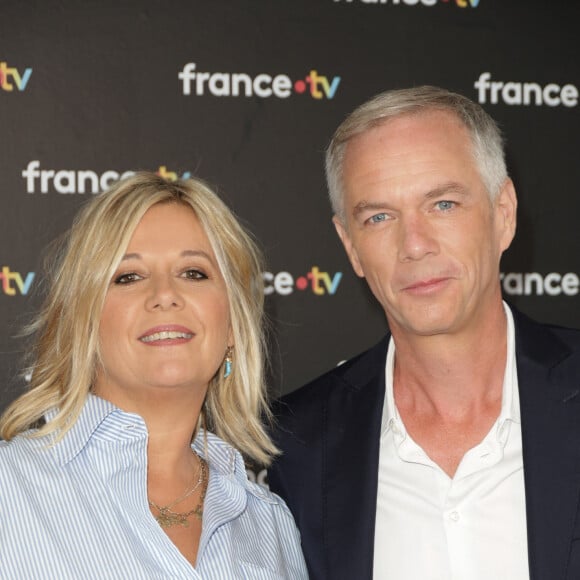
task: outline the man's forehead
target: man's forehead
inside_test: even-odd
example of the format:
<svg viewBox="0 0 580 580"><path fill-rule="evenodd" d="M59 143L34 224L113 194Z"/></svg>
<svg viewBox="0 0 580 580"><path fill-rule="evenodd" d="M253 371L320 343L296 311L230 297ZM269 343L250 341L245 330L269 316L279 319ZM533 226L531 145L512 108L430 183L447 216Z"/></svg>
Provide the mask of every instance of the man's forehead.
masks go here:
<svg viewBox="0 0 580 580"><path fill-rule="evenodd" d="M354 136L346 143L345 154L348 152L348 149L360 142L370 138L388 137L390 133L394 133L419 130L423 127L432 127L434 123L438 125L442 131L451 131L455 130L465 133L468 137L468 129L460 118L453 112L447 109L435 108L422 108L422 109L405 112L395 116L377 119L371 123L362 131Z"/></svg>
<svg viewBox="0 0 580 580"><path fill-rule="evenodd" d="M343 168L344 201L346 205L358 205L385 201L392 194L415 194L421 197L437 195L441 192L464 191L481 178L473 152L473 147L469 132L453 113L446 111L434 110L390 119L354 139L345 152Z"/></svg>

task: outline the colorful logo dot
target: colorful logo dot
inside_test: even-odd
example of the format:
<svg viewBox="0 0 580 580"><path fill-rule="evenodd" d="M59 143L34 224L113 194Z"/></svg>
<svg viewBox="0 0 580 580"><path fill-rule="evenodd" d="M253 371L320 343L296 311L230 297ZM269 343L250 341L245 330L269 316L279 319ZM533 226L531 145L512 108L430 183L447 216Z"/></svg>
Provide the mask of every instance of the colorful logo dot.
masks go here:
<svg viewBox="0 0 580 580"><path fill-rule="evenodd" d="M308 284L306 277L302 276L297 279L295 285L296 283L296 288L299 290L304 290L307 288Z"/></svg>
<svg viewBox="0 0 580 580"><path fill-rule="evenodd" d="M306 85L305 81L301 80L299 80L294 83L294 86L295 92L300 93L304 93L306 89Z"/></svg>

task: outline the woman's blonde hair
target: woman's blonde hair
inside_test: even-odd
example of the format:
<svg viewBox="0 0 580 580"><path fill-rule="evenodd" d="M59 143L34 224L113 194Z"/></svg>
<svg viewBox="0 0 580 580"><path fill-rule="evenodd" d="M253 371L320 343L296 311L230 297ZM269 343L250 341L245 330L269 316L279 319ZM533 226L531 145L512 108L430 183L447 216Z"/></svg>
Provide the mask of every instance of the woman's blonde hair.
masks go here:
<svg viewBox="0 0 580 580"><path fill-rule="evenodd" d="M262 423L270 419L264 379L265 342L263 328L263 292L261 255L256 245L228 208L206 184L196 179L169 181L153 173L141 172L120 182L85 205L75 219L50 280L47 298L38 316L28 329L35 338L30 369L32 376L29 390L10 405L0 420L0 436L8 440L38 422L50 408L58 409L56 416L34 433L40 435L56 432L60 438L78 417L93 383L99 354L99 323L107 289L136 227L147 210L158 203L179 203L192 208L203 227L213 249L227 289L235 351L231 373L226 379L221 368L210 383L201 418L209 429L234 446L250 459L266 465L277 452Z"/></svg>

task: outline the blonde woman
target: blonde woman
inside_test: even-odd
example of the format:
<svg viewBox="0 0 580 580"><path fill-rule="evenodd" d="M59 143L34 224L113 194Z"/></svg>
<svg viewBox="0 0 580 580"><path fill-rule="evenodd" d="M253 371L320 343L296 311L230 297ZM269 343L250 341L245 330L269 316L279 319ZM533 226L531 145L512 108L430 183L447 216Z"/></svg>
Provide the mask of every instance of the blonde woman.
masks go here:
<svg viewBox="0 0 580 580"><path fill-rule="evenodd" d="M242 456L266 465L277 451L261 423L269 414L264 391L261 262L254 243L219 198L201 181L189 180L170 183L155 174L138 173L91 200L75 219L41 312L33 326L36 339L30 389L4 412L0 427L0 515L0 578L178 578L182 579L307 578L298 532L287 508L279 498L247 480Z"/></svg>

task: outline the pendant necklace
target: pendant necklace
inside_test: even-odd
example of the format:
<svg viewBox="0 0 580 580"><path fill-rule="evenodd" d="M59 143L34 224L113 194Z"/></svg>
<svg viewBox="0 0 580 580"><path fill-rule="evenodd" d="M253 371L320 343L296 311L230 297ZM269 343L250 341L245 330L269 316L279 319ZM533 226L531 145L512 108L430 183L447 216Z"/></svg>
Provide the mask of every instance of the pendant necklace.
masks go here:
<svg viewBox="0 0 580 580"><path fill-rule="evenodd" d="M203 504L207 488L207 465L204 459L198 456L200 461L200 467L199 476L195 484L182 495L171 503L165 506L161 506L150 500L148 502L150 507L154 509L158 512L154 517L162 528L168 528L176 525L180 525L184 527L189 527L189 523L188 518L193 515L201 520L203 515ZM200 498L196 506L191 510L187 512L176 512L172 510L173 507L182 502L193 494L201 485L202 489Z"/></svg>

